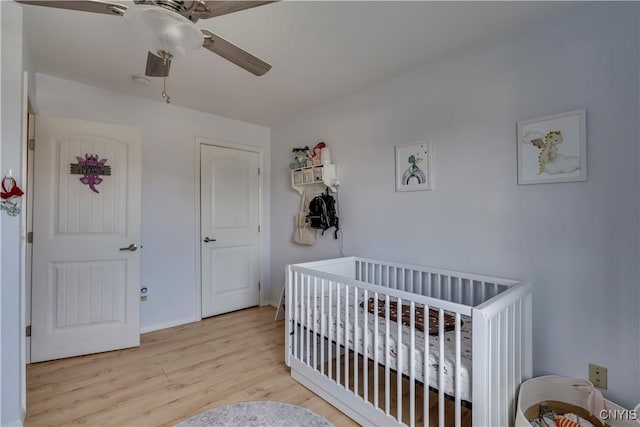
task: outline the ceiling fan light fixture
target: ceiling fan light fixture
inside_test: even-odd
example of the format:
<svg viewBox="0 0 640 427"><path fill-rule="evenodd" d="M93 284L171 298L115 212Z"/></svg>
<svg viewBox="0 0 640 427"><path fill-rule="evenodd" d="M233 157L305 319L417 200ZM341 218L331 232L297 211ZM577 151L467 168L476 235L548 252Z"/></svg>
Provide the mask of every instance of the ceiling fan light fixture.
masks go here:
<svg viewBox="0 0 640 427"><path fill-rule="evenodd" d="M166 51L175 58L183 57L203 46L204 38L200 29L191 21L177 13L157 6L143 5L135 5L128 8L125 14L125 19L133 25L138 31L146 49L155 53Z"/></svg>
<svg viewBox="0 0 640 427"><path fill-rule="evenodd" d="M150 85L151 84L151 80L147 77L142 75L135 74L133 75L132 76L132 80L137 84L141 86L146 87Z"/></svg>

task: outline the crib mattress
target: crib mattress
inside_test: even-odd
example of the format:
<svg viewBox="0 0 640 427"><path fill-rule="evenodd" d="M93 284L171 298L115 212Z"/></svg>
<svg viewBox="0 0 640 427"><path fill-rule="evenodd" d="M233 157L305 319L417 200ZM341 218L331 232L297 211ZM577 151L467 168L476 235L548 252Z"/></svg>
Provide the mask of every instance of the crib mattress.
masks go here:
<svg viewBox="0 0 640 427"><path fill-rule="evenodd" d="M461 316L462 324L460 331L461 336L460 372L460 391L455 391L455 331L444 332L444 386L439 385L439 335L427 335L429 342L428 383L431 388L439 390L443 388L445 394L452 396L459 395L462 400L471 402L472 335L471 317ZM310 329L321 334L335 342L340 341L341 345L345 346L345 299L343 294L340 298L340 322L337 322L337 302L334 294L331 303L331 324L329 320L329 296L315 298L315 302L316 320L315 325L308 325ZM413 358L415 367L414 372L416 380L424 383L424 332L415 329L413 352L410 343L410 327L401 326L401 370L404 375L410 376L409 353ZM349 300L349 315L346 333L349 349L364 356L364 347L363 318L365 309L358 304L357 340L354 344L354 312L353 301ZM398 372L398 339L397 322L389 321L389 367ZM378 316L378 343L377 347L378 363L386 365L385 351L387 347L385 343L385 319ZM375 319L372 313L367 312L367 358L374 360L374 347ZM325 312L324 317L320 315L323 303ZM309 319L313 323L313 310ZM322 317L326 326L322 329Z"/></svg>

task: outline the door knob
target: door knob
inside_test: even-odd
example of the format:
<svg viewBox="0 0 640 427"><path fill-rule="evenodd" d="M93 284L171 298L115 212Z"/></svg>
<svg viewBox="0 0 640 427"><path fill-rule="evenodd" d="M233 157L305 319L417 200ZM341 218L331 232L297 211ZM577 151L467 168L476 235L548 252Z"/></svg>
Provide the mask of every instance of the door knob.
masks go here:
<svg viewBox="0 0 640 427"><path fill-rule="evenodd" d="M210 239L209 237L205 237L203 241L206 243L213 242L217 241L215 240L217 239Z"/></svg>
<svg viewBox="0 0 640 427"><path fill-rule="evenodd" d="M137 250L138 248L139 247L135 244L131 244L127 247L121 248L118 250L123 251L129 251L133 252Z"/></svg>

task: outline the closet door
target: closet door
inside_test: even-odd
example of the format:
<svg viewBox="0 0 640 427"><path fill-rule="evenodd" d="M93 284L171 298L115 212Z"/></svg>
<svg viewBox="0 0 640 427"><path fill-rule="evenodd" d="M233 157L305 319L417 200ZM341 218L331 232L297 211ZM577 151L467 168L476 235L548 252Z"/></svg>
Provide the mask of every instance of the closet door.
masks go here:
<svg viewBox="0 0 640 427"><path fill-rule="evenodd" d="M250 151L207 145L201 145L201 222L202 316L206 317L258 305L259 299L259 153Z"/></svg>

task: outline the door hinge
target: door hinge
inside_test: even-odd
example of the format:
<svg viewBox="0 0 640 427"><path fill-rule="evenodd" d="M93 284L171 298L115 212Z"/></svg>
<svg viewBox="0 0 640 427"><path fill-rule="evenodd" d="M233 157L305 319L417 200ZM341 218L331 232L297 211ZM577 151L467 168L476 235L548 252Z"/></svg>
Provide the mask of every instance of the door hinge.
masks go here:
<svg viewBox="0 0 640 427"><path fill-rule="evenodd" d="M258 169L258 175L262 174L261 173L261 169L259 167Z"/></svg>
<svg viewBox="0 0 640 427"><path fill-rule="evenodd" d="M258 286L259 290L261 290L261 284L259 281Z"/></svg>
<svg viewBox="0 0 640 427"><path fill-rule="evenodd" d="M27 235L27 243L33 243L33 232L28 232Z"/></svg>
<svg viewBox="0 0 640 427"><path fill-rule="evenodd" d="M259 224L258 229L259 234L261 231L261 227Z"/></svg>
<svg viewBox="0 0 640 427"><path fill-rule="evenodd" d="M33 151L34 149L35 151L35 139L32 138L28 140L28 149Z"/></svg>
<svg viewBox="0 0 640 427"><path fill-rule="evenodd" d="M25 336L27 337L31 337L31 325L30 325L26 327Z"/></svg>

